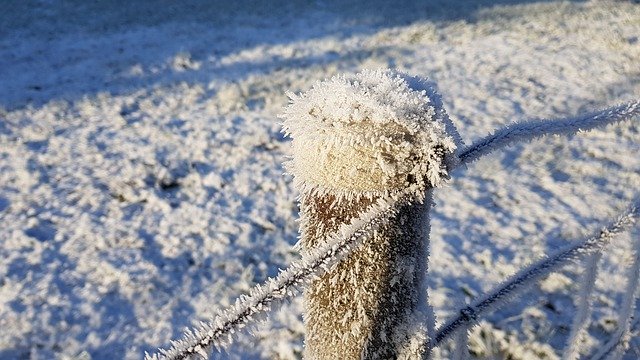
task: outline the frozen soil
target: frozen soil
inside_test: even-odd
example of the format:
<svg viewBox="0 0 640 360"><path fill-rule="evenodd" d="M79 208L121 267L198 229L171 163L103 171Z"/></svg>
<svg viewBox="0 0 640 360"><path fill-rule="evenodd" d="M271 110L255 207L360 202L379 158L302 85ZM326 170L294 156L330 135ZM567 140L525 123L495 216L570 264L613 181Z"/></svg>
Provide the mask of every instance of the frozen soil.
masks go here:
<svg viewBox="0 0 640 360"><path fill-rule="evenodd" d="M281 135L278 115L287 103L285 91L304 92L316 82L338 73L388 67L435 80L451 117L466 144L511 121L568 116L637 98L640 94L640 4L632 2L431 1L430 5L341 2L276 2L269 5L196 1L98 5L86 2L41 0L4 4L0 22L0 359L138 359L182 334L183 328L210 317L241 294L299 257L293 247L298 232L296 197L291 177L283 174L282 162L290 152L289 141ZM640 186L640 125L635 121L567 139L556 137L512 147L458 171L434 196L429 283L438 321L442 322L473 296L487 290L525 264L592 231L627 205ZM479 359L557 359L568 336L582 264L576 262L544 280L528 294L490 316L473 331L469 346ZM219 357L233 359L300 359L304 336L299 296L276 311ZM592 324L583 348L589 354L614 332L632 236L626 235L608 248L601 265ZM640 358L638 323L625 359ZM436 356L447 359L447 345Z"/></svg>

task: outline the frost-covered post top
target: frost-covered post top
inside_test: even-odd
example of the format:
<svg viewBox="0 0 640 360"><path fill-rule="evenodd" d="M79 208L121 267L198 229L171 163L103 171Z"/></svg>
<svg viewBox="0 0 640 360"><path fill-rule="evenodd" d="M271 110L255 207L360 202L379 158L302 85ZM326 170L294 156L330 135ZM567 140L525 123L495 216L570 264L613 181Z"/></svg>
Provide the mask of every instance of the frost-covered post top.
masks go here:
<svg viewBox="0 0 640 360"><path fill-rule="evenodd" d="M390 195L411 185L424 189L437 186L446 178L456 159L454 151L460 144L460 138L444 110L440 97L432 86L426 81L390 70L366 70L354 75L340 75L314 85L312 89L300 95L289 94L291 101L282 115L284 132L292 138L293 155L286 168L295 176L296 187L303 193L308 191L347 195L353 194Z"/></svg>

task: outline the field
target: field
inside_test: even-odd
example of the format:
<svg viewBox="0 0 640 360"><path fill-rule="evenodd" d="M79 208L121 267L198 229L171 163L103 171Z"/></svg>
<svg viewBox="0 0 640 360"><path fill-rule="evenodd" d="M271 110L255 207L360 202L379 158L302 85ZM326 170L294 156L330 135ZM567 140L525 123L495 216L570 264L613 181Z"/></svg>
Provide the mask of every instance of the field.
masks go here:
<svg viewBox="0 0 640 360"><path fill-rule="evenodd" d="M76 0L7 1L0 14L0 359L139 359L182 334L184 328L211 317L241 294L300 257L293 248L298 236L296 193L282 163L290 153L289 140L281 134L279 114L287 103L286 91L297 93L332 75L369 68L393 68L436 81L449 114L466 144L500 127L517 120L565 117L640 98L640 4L633 1L471 1L387 2L323 1L225 2L221 1L87 2ZM626 206L640 187L640 127L637 120L568 138L554 137L509 148L453 173L449 183L435 192L428 278L437 319L441 322L474 297L537 258L595 230ZM574 299L583 265L574 264L547 278L525 296L483 320L470 336L470 349L479 359L558 359L563 349L575 311ZM227 359L300 359L304 338L301 297L295 297L216 357ZM640 231L619 237L603 256L596 288L593 319L584 347L585 354L594 350L614 333L632 236L640 236ZM627 360L640 358L640 324L636 319ZM436 356L447 359L446 345Z"/></svg>

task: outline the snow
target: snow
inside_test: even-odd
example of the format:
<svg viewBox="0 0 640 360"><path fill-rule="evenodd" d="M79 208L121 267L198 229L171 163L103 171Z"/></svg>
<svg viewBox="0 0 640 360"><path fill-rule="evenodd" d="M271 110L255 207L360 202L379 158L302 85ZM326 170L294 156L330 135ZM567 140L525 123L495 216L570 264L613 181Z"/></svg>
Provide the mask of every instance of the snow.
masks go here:
<svg viewBox="0 0 640 360"><path fill-rule="evenodd" d="M354 74L364 69L392 68L435 81L446 110L466 144L516 120L572 116L638 98L640 91L640 5L630 2L435 1L428 3L284 2L257 4L197 1L125 4L36 1L11 3L0 12L0 311L0 359L139 359L180 335L183 329L211 317L253 286L300 257L294 248L298 232L297 190L281 163L292 153L277 117L289 102L285 92L300 93L339 73ZM440 324L463 304L533 260L589 233L626 206L640 186L640 133L637 120L566 138L551 137L515 146L453 172L448 182L434 192L429 272L430 298ZM484 355L512 353L515 358L531 358L531 354L560 354L569 334L583 265L576 262L531 291L529 295L495 313L470 334L471 347ZM303 353L302 299L298 295L217 357L235 359L296 359ZM619 237L603 254L594 291L593 316L583 350L591 353L614 336L631 252L629 235ZM640 342L632 336L626 359L639 358ZM448 358L447 346L437 356Z"/></svg>

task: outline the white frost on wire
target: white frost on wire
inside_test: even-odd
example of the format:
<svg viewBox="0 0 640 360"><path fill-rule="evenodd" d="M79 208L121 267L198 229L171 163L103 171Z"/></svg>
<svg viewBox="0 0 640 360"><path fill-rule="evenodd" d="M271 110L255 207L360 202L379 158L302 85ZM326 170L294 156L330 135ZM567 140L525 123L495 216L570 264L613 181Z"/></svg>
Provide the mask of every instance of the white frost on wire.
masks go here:
<svg viewBox="0 0 640 360"><path fill-rule="evenodd" d="M332 235L326 244L316 250L312 250L299 261L293 263L276 277L268 280L265 284L254 287L248 295L244 295L237 299L234 305L208 323L202 323L194 330L187 330L181 340L171 341L171 347L166 350L162 349L154 355L147 355L146 359L161 359L165 360L174 359L186 359L194 357L207 358L212 347L222 349L229 345L232 341L234 333L243 328L257 316L270 310L271 306L283 299L298 292L299 288L329 270L343 258L348 255L390 217L396 213L397 209L396 205L415 200L416 189L412 187L392 197L380 199L359 217L347 225L343 225L338 232Z"/></svg>
<svg viewBox="0 0 640 360"><path fill-rule="evenodd" d="M563 355L563 360L579 360L581 344L584 336L586 334L591 314L592 295L595 285L597 275L598 263L602 256L602 251L597 251L586 259L586 264L584 273L581 280L581 286L577 301L577 312L573 320L572 328Z"/></svg>
<svg viewBox="0 0 640 360"><path fill-rule="evenodd" d="M635 304L640 286L640 228L633 232L634 241L633 252L633 262L628 269L627 278L627 284L618 316L618 326L613 336L592 358L592 360L598 360L607 358L613 360L621 359L628 347L628 343L630 335L631 322L635 308Z"/></svg>
<svg viewBox="0 0 640 360"><path fill-rule="evenodd" d="M556 270L570 261L600 250L611 241L613 237L632 226L637 220L640 215L640 197L637 197L629 208L615 221L610 225L602 229L598 234L569 246L524 268L491 291L474 300L470 305L460 311L460 313L448 321L438 329L433 340L433 347L437 346L452 335L462 326L475 323L478 317L495 309L499 306L523 293L523 291L543 277Z"/></svg>
<svg viewBox="0 0 640 360"><path fill-rule="evenodd" d="M491 135L477 141L468 147L460 150L458 156L461 164L468 164L487 154L504 147L520 142L533 140L548 135L571 135L581 131L590 130L633 118L640 117L640 100L630 102L584 115L569 118L521 122L509 125Z"/></svg>

